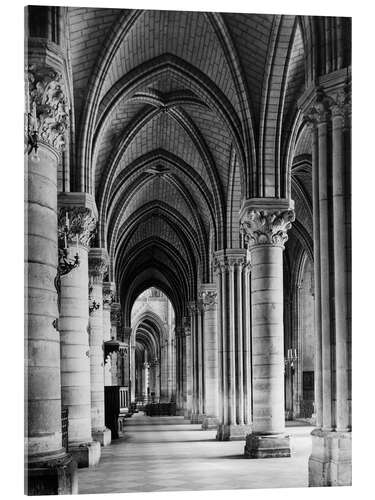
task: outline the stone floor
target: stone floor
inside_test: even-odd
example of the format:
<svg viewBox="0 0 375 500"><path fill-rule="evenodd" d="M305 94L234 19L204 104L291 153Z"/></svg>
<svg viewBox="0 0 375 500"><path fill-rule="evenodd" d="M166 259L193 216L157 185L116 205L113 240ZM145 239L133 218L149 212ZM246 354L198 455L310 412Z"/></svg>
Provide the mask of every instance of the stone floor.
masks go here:
<svg viewBox="0 0 375 500"><path fill-rule="evenodd" d="M238 489L287 487L307 487L307 466L311 443L310 433L313 427L297 422L288 423L288 431L291 436L292 458L262 459L245 459L243 455L244 441L220 442L215 440L215 431L202 431L200 425L192 425L181 417L146 417L142 414L136 414L127 420L125 436L102 450L101 462L93 469L79 469L79 493L85 494L100 493L203 490Z"/></svg>

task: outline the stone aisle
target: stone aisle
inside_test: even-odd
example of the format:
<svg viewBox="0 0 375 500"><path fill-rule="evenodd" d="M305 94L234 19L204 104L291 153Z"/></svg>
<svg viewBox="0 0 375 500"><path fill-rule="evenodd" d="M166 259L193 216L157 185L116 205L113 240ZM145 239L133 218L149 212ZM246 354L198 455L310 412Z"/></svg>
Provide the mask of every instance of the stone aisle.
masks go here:
<svg viewBox="0 0 375 500"><path fill-rule="evenodd" d="M181 417L146 417L142 414L136 414L127 421L125 437L113 441L109 447L103 448L100 463L95 468L79 470L79 494L167 491L239 489L288 487L305 487L308 482L308 459L311 449L311 427L306 425L294 425L286 430L291 434L292 457L271 459L247 459L243 457L244 441L219 442L215 440L216 431L202 431L200 425L192 425Z"/></svg>

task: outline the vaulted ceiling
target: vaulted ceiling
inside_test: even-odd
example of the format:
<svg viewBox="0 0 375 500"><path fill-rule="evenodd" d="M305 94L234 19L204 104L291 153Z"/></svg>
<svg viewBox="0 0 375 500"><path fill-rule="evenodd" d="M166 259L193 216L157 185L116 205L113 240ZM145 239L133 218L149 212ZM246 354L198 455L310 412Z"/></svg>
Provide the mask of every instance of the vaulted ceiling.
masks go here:
<svg viewBox="0 0 375 500"><path fill-rule="evenodd" d="M298 17L249 14L223 14L81 8L68 8L68 33L74 102L73 175L75 190L86 190L95 195L99 213L99 245L107 247L111 258L111 277L116 280L121 294L134 297L149 286L156 285L171 298L176 311L182 311L184 302L193 298L198 280L205 282L211 279L210 259L213 251L229 246L240 247L238 211L243 198L262 196L289 197L292 189L298 198L298 210L304 213L301 223L309 233L308 206L311 186L301 167L290 186L290 158L311 154L307 138L300 137L291 155L290 149L292 133L298 120L297 100L305 86L305 53L301 21Z"/></svg>

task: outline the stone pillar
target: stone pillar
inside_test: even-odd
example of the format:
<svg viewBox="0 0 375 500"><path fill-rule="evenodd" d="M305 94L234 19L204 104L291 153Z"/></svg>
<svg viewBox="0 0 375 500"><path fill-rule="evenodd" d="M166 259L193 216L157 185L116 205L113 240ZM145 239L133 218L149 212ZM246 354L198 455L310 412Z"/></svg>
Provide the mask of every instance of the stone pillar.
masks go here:
<svg viewBox="0 0 375 500"><path fill-rule="evenodd" d="M125 348L121 351L123 351L123 385L130 389L131 381L130 383L131 378L130 367L130 352L132 328L130 327L123 327L122 336L121 340L124 344Z"/></svg>
<svg viewBox="0 0 375 500"><path fill-rule="evenodd" d="M184 417L190 419L193 411L192 388L192 377L191 348L191 323L190 316L186 316L184 319L184 380L184 384L186 396L186 405L185 410Z"/></svg>
<svg viewBox="0 0 375 500"><path fill-rule="evenodd" d="M251 269L250 254L248 250L246 258L246 263L243 272L243 290L242 297L243 303L242 308L243 316L243 339L242 343L243 347L243 372L244 414L244 426L250 426L252 422L252 361L251 338L251 311L252 305L251 298L250 273Z"/></svg>
<svg viewBox="0 0 375 500"><path fill-rule="evenodd" d="M246 263L246 251L242 249L226 249L215 252L214 266L217 280L218 304L217 322L218 330L219 386L219 423L216 439L221 440L243 440L251 430L249 419L245 413L245 398L244 389L249 387L244 378L246 372L243 365L246 355L244 351L243 329L245 316L243 309L244 271Z"/></svg>
<svg viewBox="0 0 375 500"><path fill-rule="evenodd" d="M87 193L60 193L59 198L60 213L59 218L60 239L64 239L63 228L69 226L67 237L69 246L69 257L72 258L78 253L80 265L68 274L61 277L61 310L59 323L61 335L61 372L62 402L69 410L69 449L75 458L79 467L85 467L97 464L100 458L100 443L93 441L91 431L91 400L90 377L90 357L88 327L89 312L88 289L88 248L96 226L96 210L93 199Z"/></svg>
<svg viewBox="0 0 375 500"><path fill-rule="evenodd" d="M99 442L103 446L109 445L111 441L111 431L105 427L104 400L104 348L103 296L103 277L108 267L108 254L106 250L101 248L91 248L89 251L89 274L90 278L89 293L89 334L90 356L90 373L91 395L91 419L92 435L94 440Z"/></svg>
<svg viewBox="0 0 375 500"><path fill-rule="evenodd" d="M309 486L351 485L351 347L350 284L351 263L350 258L351 221L350 206L350 155L345 145L350 142L350 89L347 83L347 75L336 73L327 90L321 88L310 92L301 104L301 108L305 110L312 134L313 158L316 173L313 180L314 241L318 247L314 255L316 315L317 353L319 357L316 375L317 428L312 432L312 452L309 459Z"/></svg>
<svg viewBox="0 0 375 500"><path fill-rule="evenodd" d="M289 436L285 435L284 366L283 296L283 254L284 244L287 239L287 232L294 218L294 213L288 200L268 201L261 199L247 200L241 209L241 228L248 243L251 262L252 329L253 406L253 430L246 438L245 456L252 458L283 457L290 456L290 447Z"/></svg>
<svg viewBox="0 0 375 500"><path fill-rule="evenodd" d="M136 338L132 337L129 356L130 356L130 392L131 402L135 402L136 386L136 367L135 346L135 339Z"/></svg>
<svg viewBox="0 0 375 500"><path fill-rule="evenodd" d="M177 415L184 415L183 390L183 332L181 326L176 326L175 331L176 353L176 401L177 407L176 411Z"/></svg>
<svg viewBox="0 0 375 500"><path fill-rule="evenodd" d="M201 340L201 313L199 304L195 301L189 301L189 307L191 326L191 353L192 375L192 408L191 423L194 424L202 423L204 415L202 414L201 401L201 379L199 370L202 365L201 356L202 354L200 346Z"/></svg>
<svg viewBox="0 0 375 500"><path fill-rule="evenodd" d="M149 386L149 377L150 365L147 359L147 351L145 351L145 361L143 364L142 382L143 382L142 390L142 394L144 403L148 404Z"/></svg>
<svg viewBox="0 0 375 500"><path fill-rule="evenodd" d="M206 284L202 284L200 296L202 301L203 313L203 323L204 327L203 332L204 379L204 408L205 412L202 424L202 430L217 428L218 422L218 360L217 337L216 323L217 305L217 294L215 284L211 283Z"/></svg>
<svg viewBox="0 0 375 500"><path fill-rule="evenodd" d="M167 399L169 403L172 399L173 389L173 350L172 335L170 330L168 331L167 346Z"/></svg>
<svg viewBox="0 0 375 500"><path fill-rule="evenodd" d="M31 129L39 140L38 156L30 152L25 157L25 287L26 298L25 305L25 466L25 493L29 495L65 494L78 493L76 464L62 446L61 411L60 347L59 333L57 329L58 303L55 282L58 261L57 228L57 169L59 154L52 137L46 137L42 142L40 132L43 122L42 97L44 105L60 130L58 138L63 139L66 126L56 115L56 111L43 96L51 82L60 82L61 77L52 70L34 67L27 73L30 80L26 86L27 96L26 101L31 107L25 111L31 113L34 108L36 121L32 125ZM65 106L64 94L60 103Z"/></svg>
<svg viewBox="0 0 375 500"><path fill-rule="evenodd" d="M111 310L112 304L114 300L115 290L115 284L110 282L103 282L103 314L102 312L103 318L103 340L107 341L111 340Z"/></svg>
<svg viewBox="0 0 375 500"><path fill-rule="evenodd" d="M119 303L112 301L110 308L110 321L111 325L110 332L110 340L116 340L121 328L121 307ZM111 357L111 365L112 385L116 386L120 385L119 378L119 373L120 357L118 352L114 352Z"/></svg>
<svg viewBox="0 0 375 500"><path fill-rule="evenodd" d="M114 299L115 287L114 283L108 282L103 282L103 338L104 342L111 340L111 305ZM112 363L116 369L115 358L112 353L106 357L104 367L104 386L112 386Z"/></svg>

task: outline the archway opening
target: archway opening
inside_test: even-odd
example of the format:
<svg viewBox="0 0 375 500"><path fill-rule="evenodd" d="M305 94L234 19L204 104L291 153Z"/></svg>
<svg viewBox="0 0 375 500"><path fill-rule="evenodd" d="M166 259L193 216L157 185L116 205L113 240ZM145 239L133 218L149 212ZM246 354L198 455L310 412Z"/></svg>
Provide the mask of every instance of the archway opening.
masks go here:
<svg viewBox="0 0 375 500"><path fill-rule="evenodd" d="M132 401L139 407L143 407L147 404L152 403L174 402L176 397L176 356L175 333L175 312L172 304L167 295L156 287L150 287L141 293L134 302L131 312L131 325L132 329L131 348L130 369L134 382L131 394Z"/></svg>

